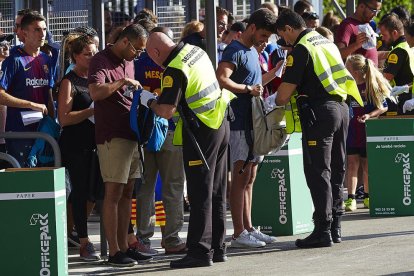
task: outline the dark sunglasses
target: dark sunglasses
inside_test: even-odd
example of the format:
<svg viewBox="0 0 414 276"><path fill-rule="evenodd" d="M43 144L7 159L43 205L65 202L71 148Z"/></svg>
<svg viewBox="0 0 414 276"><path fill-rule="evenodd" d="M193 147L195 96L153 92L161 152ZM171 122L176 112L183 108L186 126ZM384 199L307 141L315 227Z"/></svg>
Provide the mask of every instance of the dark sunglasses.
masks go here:
<svg viewBox="0 0 414 276"><path fill-rule="evenodd" d="M302 18L306 20L315 20L319 19L319 17L317 13L313 12L305 12L302 14Z"/></svg>

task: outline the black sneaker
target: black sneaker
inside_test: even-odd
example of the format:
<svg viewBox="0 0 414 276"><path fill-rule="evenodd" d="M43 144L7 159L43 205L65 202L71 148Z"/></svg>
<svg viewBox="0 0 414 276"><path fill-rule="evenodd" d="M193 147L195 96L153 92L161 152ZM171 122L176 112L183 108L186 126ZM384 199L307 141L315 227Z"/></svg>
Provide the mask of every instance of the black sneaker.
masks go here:
<svg viewBox="0 0 414 276"><path fill-rule="evenodd" d="M109 256L107 263L110 265L120 267L131 267L138 264L137 261L127 256L127 254L120 251L119 251L113 256Z"/></svg>
<svg viewBox="0 0 414 276"><path fill-rule="evenodd" d="M137 250L132 248L128 248L128 249L125 254L130 258L134 260L138 261L138 263L145 263L150 261L153 260L153 257L149 256L146 256L142 254L138 251Z"/></svg>

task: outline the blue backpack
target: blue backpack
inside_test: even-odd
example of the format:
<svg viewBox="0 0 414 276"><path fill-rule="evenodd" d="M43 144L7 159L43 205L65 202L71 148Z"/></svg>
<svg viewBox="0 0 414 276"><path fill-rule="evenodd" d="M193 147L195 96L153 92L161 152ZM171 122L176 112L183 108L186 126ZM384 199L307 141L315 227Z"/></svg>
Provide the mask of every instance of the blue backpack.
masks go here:
<svg viewBox="0 0 414 276"><path fill-rule="evenodd" d="M140 89L136 91L135 90L134 94L130 112L130 124L131 128L137 135L138 142L140 146L145 146L148 151L155 152L159 152L166 138L168 130L168 120L157 115L150 109L146 107L140 103L140 94L144 90Z"/></svg>
<svg viewBox="0 0 414 276"><path fill-rule="evenodd" d="M53 166L54 158L54 154L52 148L50 144L44 140L38 137L35 141L28 156L27 163L28 167L47 166ZM54 119L49 116L45 116L39 123L38 130L36 131L48 134L57 140L59 139L61 129Z"/></svg>

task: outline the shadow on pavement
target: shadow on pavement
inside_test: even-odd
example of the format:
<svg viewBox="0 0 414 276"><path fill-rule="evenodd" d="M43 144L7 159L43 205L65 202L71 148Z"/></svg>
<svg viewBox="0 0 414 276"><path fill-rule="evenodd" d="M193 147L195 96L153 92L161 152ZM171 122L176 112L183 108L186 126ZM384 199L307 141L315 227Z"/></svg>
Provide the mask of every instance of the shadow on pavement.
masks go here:
<svg viewBox="0 0 414 276"><path fill-rule="evenodd" d="M366 239L372 239L384 237L402 236L407 235L414 235L414 231L402 231L400 232L391 232L387 233L369 234L365 235L347 236L342 238L342 240L347 241L357 240Z"/></svg>
<svg viewBox="0 0 414 276"><path fill-rule="evenodd" d="M410 276L414 275L414 270L412 271L402 272L390 274L383 274L379 276L392 276L390 275L395 276Z"/></svg>

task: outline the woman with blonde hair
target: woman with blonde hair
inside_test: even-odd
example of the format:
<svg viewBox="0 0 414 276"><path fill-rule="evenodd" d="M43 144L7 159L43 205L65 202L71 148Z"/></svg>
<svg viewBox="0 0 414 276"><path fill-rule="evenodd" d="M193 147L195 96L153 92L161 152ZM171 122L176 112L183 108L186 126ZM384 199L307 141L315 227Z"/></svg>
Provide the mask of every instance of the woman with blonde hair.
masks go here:
<svg viewBox="0 0 414 276"><path fill-rule="evenodd" d="M197 46L205 50L206 49L205 40L205 32L204 25L202 22L198 21L192 21L188 23L187 23L182 31L180 40L184 43L187 43L192 45Z"/></svg>
<svg viewBox="0 0 414 276"><path fill-rule="evenodd" d="M96 149L94 122L90 119L94 114L93 103L88 90L88 73L90 61L97 51L96 45L91 37L85 34L76 36L72 34L67 39L65 45L68 49L71 62L75 65L71 71L62 78L58 95L58 118L63 130L59 141L62 154L62 160L63 166L67 169L72 186L70 197L73 216L80 245L80 258L87 261L95 261L100 259L93 245L88 238L87 223L88 212L87 209L88 201L93 201L93 197L90 187L100 174L97 170L99 166L94 161Z"/></svg>
<svg viewBox="0 0 414 276"><path fill-rule="evenodd" d="M182 39L194 33L199 33L203 31L204 29L204 25L202 22L198 21L191 21L185 25L181 33L181 39Z"/></svg>
<svg viewBox="0 0 414 276"><path fill-rule="evenodd" d="M358 179L358 170L361 162L363 170L364 196L364 207L369 208L368 171L366 144L365 123L368 119L377 117L388 110L386 99L389 98L393 101L395 100L390 96L391 87L389 83L383 76L375 66L373 62L360 54L349 56L346 61L346 67L354 78L358 86L361 96L364 101L364 106L362 107L356 102L351 100L350 107L350 111L352 115L349 125L347 141L347 172L348 198L345 202L345 207L346 211L354 211L357 209L355 196Z"/></svg>

